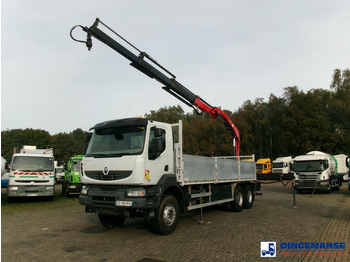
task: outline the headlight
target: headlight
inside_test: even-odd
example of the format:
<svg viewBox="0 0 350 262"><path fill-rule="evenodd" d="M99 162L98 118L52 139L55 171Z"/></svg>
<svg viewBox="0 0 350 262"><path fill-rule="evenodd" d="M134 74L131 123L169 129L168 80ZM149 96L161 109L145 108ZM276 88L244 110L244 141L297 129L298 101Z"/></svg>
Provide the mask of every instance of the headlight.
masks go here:
<svg viewBox="0 0 350 262"><path fill-rule="evenodd" d="M55 188L52 186L48 186L47 185L46 190L53 190Z"/></svg>
<svg viewBox="0 0 350 262"><path fill-rule="evenodd" d="M70 185L67 187L72 188L76 188L76 185Z"/></svg>
<svg viewBox="0 0 350 262"><path fill-rule="evenodd" d="M126 194L127 196L128 197L144 197L146 194L146 190L143 188L134 188L136 189L131 189L127 190Z"/></svg>
<svg viewBox="0 0 350 262"><path fill-rule="evenodd" d="M18 188L17 186L9 186L8 189L9 190L15 191L19 189Z"/></svg>
<svg viewBox="0 0 350 262"><path fill-rule="evenodd" d="M84 186L83 186L81 190L81 194L83 195L87 195L88 193L88 188Z"/></svg>

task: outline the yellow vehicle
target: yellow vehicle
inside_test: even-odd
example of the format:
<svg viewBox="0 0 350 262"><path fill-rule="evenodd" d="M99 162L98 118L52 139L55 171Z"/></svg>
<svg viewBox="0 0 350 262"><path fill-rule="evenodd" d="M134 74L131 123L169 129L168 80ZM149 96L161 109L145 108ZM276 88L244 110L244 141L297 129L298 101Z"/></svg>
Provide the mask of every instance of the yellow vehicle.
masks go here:
<svg viewBox="0 0 350 262"><path fill-rule="evenodd" d="M269 158L262 158L264 159L259 159L256 163L256 170L257 174L268 174L272 172L272 168L271 159Z"/></svg>

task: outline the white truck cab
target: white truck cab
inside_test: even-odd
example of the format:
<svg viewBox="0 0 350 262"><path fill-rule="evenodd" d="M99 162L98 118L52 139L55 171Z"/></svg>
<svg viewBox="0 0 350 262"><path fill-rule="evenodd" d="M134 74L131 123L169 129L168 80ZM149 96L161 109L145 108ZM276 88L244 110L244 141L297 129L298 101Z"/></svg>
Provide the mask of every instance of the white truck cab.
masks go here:
<svg viewBox="0 0 350 262"><path fill-rule="evenodd" d="M327 191L325 192L330 193L332 189L335 190L339 189L341 181L340 181L337 171L337 167L335 158L330 154L318 151L312 151L304 155L298 156L293 159L292 169L294 174L295 184L296 189L299 193L305 190L312 190L317 189Z"/></svg>
<svg viewBox="0 0 350 262"><path fill-rule="evenodd" d="M292 157L290 156L286 156L288 157L278 157L277 159L273 160L272 167L272 173L277 174L287 175L288 174L291 172L290 166L292 161Z"/></svg>
<svg viewBox="0 0 350 262"><path fill-rule="evenodd" d="M50 200L52 200L54 196L55 173L53 151L52 149L38 149L34 146L24 146L19 153L14 154L12 158L8 188L7 193L9 200L20 197L45 197Z"/></svg>
<svg viewBox="0 0 350 262"><path fill-rule="evenodd" d="M103 122L92 127L93 133L84 158L81 164L81 181L83 185L79 200L80 204L85 205L86 212L98 214L101 224L109 228L121 225L127 217L141 217L145 219L150 219L154 232L161 234L171 234L175 229L179 218L179 214L185 211L218 204L228 203L232 210L241 211L244 207L248 208L252 207L256 191L260 189L260 184L256 183L255 155L247 156L209 157L186 155L182 153L182 122L170 124L153 121L142 118L130 118Z"/></svg>

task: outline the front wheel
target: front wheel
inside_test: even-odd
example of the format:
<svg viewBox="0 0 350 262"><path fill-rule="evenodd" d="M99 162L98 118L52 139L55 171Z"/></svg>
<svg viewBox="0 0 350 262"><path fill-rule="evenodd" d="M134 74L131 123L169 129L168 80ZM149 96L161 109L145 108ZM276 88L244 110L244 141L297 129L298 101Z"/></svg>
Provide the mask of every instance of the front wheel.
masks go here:
<svg viewBox="0 0 350 262"><path fill-rule="evenodd" d="M64 180L62 183L62 196L65 196L66 194L66 183Z"/></svg>
<svg viewBox="0 0 350 262"><path fill-rule="evenodd" d="M111 229L122 225L124 222L126 218L123 216L106 215L102 214L98 214L99 219L101 224L105 227L109 229Z"/></svg>
<svg viewBox="0 0 350 262"><path fill-rule="evenodd" d="M162 198L159 208L155 212L155 217L152 221L152 227L154 232L158 234L164 235L168 235L172 233L176 228L178 222L179 216L179 206L177 201L175 197L171 195L164 195Z"/></svg>

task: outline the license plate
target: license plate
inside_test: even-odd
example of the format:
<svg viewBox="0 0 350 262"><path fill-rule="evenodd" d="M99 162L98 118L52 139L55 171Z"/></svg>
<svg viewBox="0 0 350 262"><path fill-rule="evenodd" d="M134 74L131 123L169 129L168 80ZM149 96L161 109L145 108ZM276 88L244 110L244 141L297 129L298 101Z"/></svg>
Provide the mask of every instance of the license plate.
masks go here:
<svg viewBox="0 0 350 262"><path fill-rule="evenodd" d="M30 197L34 197L39 195L36 193L28 193L27 196Z"/></svg>
<svg viewBox="0 0 350 262"><path fill-rule="evenodd" d="M132 201L117 201L115 202L116 206L119 206L130 207L134 204L133 203Z"/></svg>

